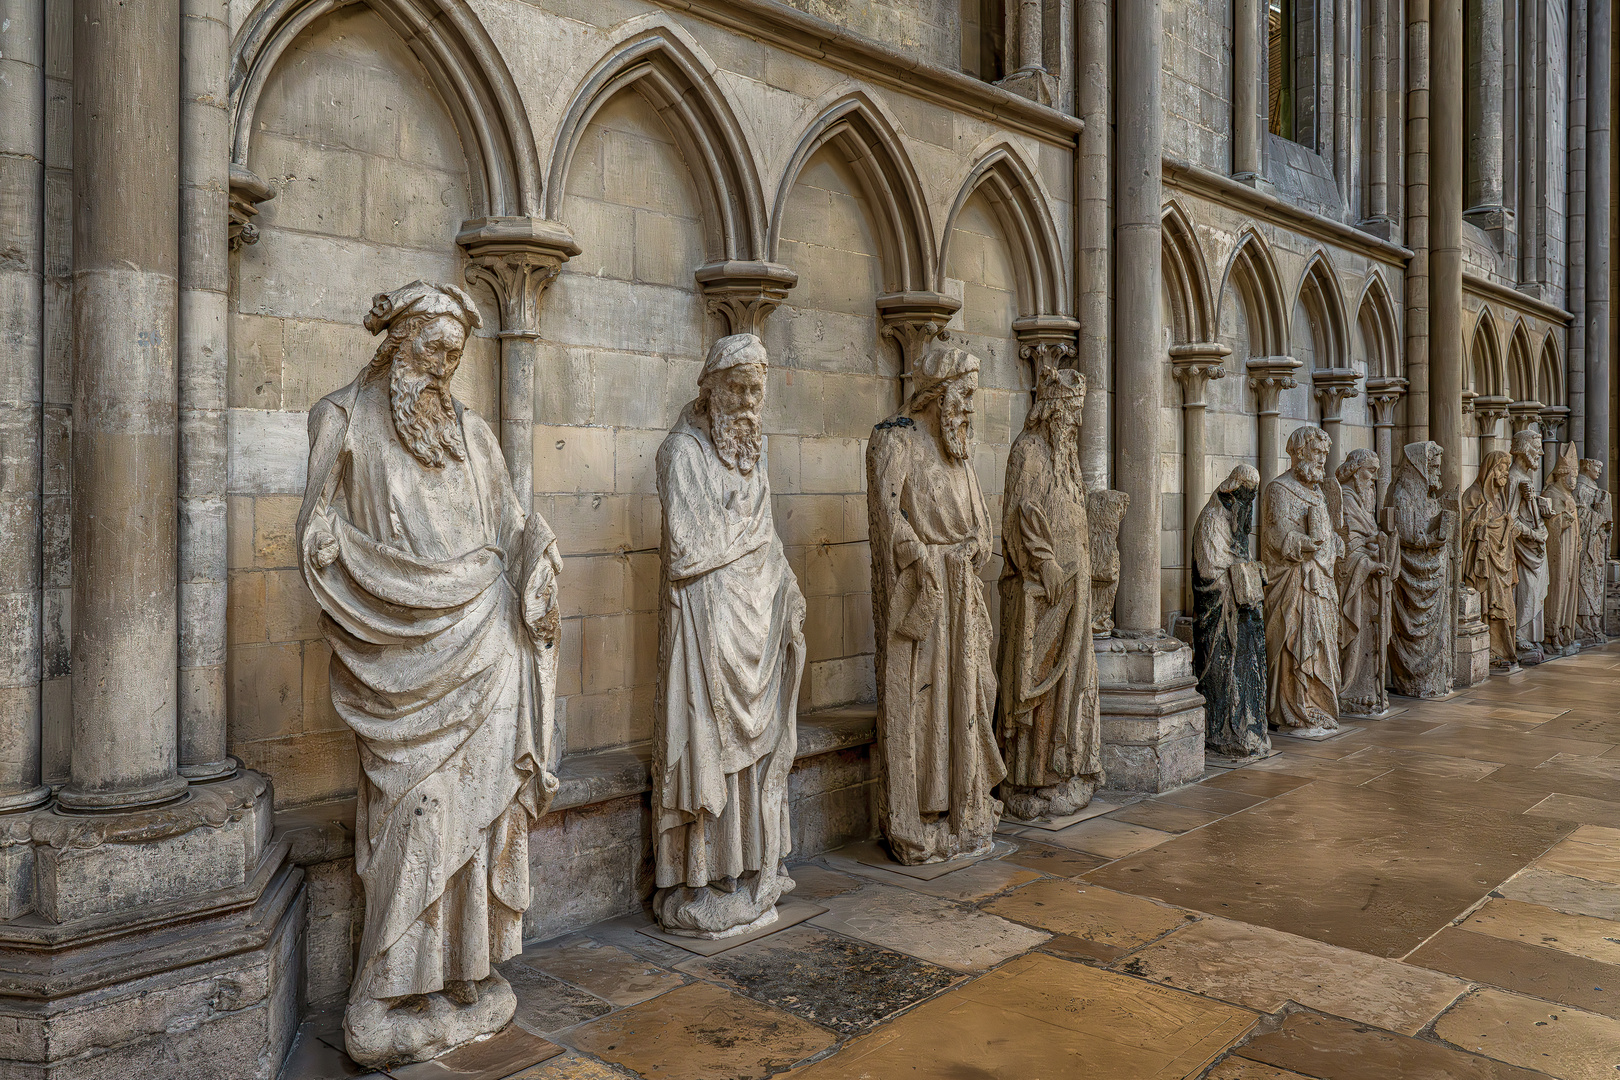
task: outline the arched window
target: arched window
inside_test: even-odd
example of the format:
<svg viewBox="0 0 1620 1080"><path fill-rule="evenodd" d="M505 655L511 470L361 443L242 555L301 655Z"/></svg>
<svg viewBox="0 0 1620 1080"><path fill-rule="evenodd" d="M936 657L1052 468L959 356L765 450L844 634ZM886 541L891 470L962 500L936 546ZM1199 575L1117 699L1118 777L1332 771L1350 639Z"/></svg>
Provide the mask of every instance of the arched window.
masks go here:
<svg viewBox="0 0 1620 1080"><path fill-rule="evenodd" d="M1267 17L1268 69L1269 100L1268 105L1269 129L1271 133L1290 140L1294 138L1295 33L1294 16L1294 0L1269 0Z"/></svg>

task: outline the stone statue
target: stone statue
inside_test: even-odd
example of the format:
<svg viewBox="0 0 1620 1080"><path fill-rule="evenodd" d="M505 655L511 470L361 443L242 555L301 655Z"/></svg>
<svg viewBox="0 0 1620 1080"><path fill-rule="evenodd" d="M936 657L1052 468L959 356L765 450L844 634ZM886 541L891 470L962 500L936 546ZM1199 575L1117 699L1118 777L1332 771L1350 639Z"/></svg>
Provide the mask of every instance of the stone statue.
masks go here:
<svg viewBox="0 0 1620 1080"><path fill-rule="evenodd" d="M873 566L881 825L894 859L910 866L989 851L1002 808L991 792L1005 774L993 731L996 686L991 656L993 635L979 572L992 554L993 528L972 463L974 398L980 362L960 349L936 349L913 370L914 385L902 412L875 425L867 453L869 519Z"/></svg>
<svg viewBox="0 0 1620 1080"><path fill-rule="evenodd" d="M1205 698L1207 748L1230 758L1263 755L1271 749L1267 726L1265 665L1266 659L1263 580L1261 564L1250 560L1249 538L1260 477L1254 466L1239 464L1219 486L1196 520L1192 546L1193 580L1195 596L1194 646L1199 691Z"/></svg>
<svg viewBox="0 0 1620 1080"><path fill-rule="evenodd" d="M1091 596L1092 628L1094 637L1110 637L1114 628L1113 612L1120 571L1118 536L1121 523L1130 501L1129 493L1106 489L1087 493L1086 506L1091 564Z"/></svg>
<svg viewBox="0 0 1620 1080"><path fill-rule="evenodd" d="M529 903L528 835L558 787L549 770L558 633L556 577L561 565L554 536L539 514L524 514L491 427L450 394L467 333L481 323L472 298L460 288L417 281L376 298L364 326L387 336L364 372L311 410L308 484L297 526L302 573L324 612L320 625L331 648L330 683L335 710L357 734L361 768L355 827L355 864L365 892L364 929L344 1023L347 1052L362 1065L422 1060L501 1029L515 1015L515 993L492 965L522 951L522 916Z"/></svg>
<svg viewBox="0 0 1620 1080"><path fill-rule="evenodd" d="M1520 525L1513 545L1519 573L1515 587L1516 611L1516 653L1520 663L1535 664L1543 659L1542 641L1545 635L1544 611L1550 583L1546 555L1547 528L1545 521L1548 508L1537 492L1543 450L1539 431L1533 426L1514 434L1508 492L1510 509Z"/></svg>
<svg viewBox="0 0 1620 1080"><path fill-rule="evenodd" d="M1614 519L1611 495L1600 486L1603 464L1597 459L1581 459L1581 473L1576 484L1576 498L1578 509L1578 534L1581 551L1578 595L1577 600L1579 634L1583 642L1602 645L1607 640L1603 626L1605 590L1605 566L1611 542Z"/></svg>
<svg viewBox="0 0 1620 1080"><path fill-rule="evenodd" d="M1373 451L1361 447L1350 451L1335 473L1341 490L1341 518L1338 529L1345 551L1335 570L1341 605L1339 702L1342 715L1380 718L1388 709L1386 650L1390 631L1391 585L1399 554L1393 536L1381 528L1375 481L1382 464Z"/></svg>
<svg viewBox="0 0 1620 1080"><path fill-rule="evenodd" d="M1292 469L1267 485L1261 501L1261 557L1265 572L1265 632L1269 674L1268 697L1270 726L1303 737L1322 737L1338 728L1339 644L1340 607L1334 569L1343 549L1322 484L1330 439L1320 428L1307 425L1294 430L1286 443Z"/></svg>
<svg viewBox="0 0 1620 1080"><path fill-rule="evenodd" d="M1568 443L1564 454L1555 465L1551 477L1542 494L1550 510L1544 521L1548 532L1546 547L1549 588L1544 614L1545 624L1544 644L1548 656L1568 655L1579 651L1577 607L1581 553L1578 531L1578 508L1574 488L1579 469L1577 449L1573 443Z"/></svg>
<svg viewBox="0 0 1620 1080"><path fill-rule="evenodd" d="M1509 492L1511 459L1505 451L1490 451L1482 462L1475 482L1464 494L1461 505L1463 537L1463 582L1479 592L1484 617L1489 627L1492 669L1500 674L1517 669L1517 610L1515 594L1518 566L1514 551L1519 525Z"/></svg>
<svg viewBox="0 0 1620 1080"><path fill-rule="evenodd" d="M1006 476L1002 532L1004 568L1001 580L1001 644L997 722L1008 774L999 791L1010 815L1025 820L1067 816L1084 808L1103 781L1097 667L1092 645L1091 582L1085 484L1079 470L1078 443L1086 389L1084 376L1074 370L1042 367L1034 403L1022 431L1010 449Z"/></svg>
<svg viewBox="0 0 1620 1080"><path fill-rule="evenodd" d="M698 397L686 406L658 451L656 477L662 508L659 675L655 711L653 802L656 867L654 913L666 932L716 939L774 923L777 899L795 886L781 865L792 847L786 786L796 753L796 706L805 657L803 630L806 606L774 525L761 424L767 377L767 354L758 336L740 333L716 341L701 372Z"/></svg>
<svg viewBox="0 0 1620 1080"><path fill-rule="evenodd" d="M1437 441L1406 444L1402 460L1386 497L1386 508L1392 510L1400 557L1392 587L1388 655L1390 681L1397 692L1412 697L1441 698L1449 692L1446 675L1450 544L1457 528L1458 513L1444 508L1441 499L1443 449Z"/></svg>

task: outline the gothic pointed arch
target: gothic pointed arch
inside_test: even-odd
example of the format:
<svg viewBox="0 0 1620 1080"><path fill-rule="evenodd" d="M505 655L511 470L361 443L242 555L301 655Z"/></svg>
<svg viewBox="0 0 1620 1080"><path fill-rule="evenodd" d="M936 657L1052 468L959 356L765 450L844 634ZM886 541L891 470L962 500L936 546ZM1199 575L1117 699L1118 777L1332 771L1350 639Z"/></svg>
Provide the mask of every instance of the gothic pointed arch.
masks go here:
<svg viewBox="0 0 1620 1080"><path fill-rule="evenodd" d="M858 91L841 96L819 112L802 133L777 186L767 239L767 260L775 261L783 218L790 195L804 166L823 145L833 147L850 165L877 220L872 223L877 237L885 277L884 292L903 293L933 289L939 264L926 202L914 167L893 125L870 98Z"/></svg>
<svg viewBox="0 0 1620 1080"><path fill-rule="evenodd" d="M1321 369L1340 369L1348 366L1348 339L1344 300L1330 260L1323 250L1317 249L1308 261L1295 294L1295 306L1303 309L1312 326L1316 349L1313 361L1315 367Z"/></svg>
<svg viewBox="0 0 1620 1080"><path fill-rule="evenodd" d="M1541 400L1550 407L1567 406L1563 361L1555 333L1550 329L1544 337L1540 351L1538 386L1542 395Z"/></svg>
<svg viewBox="0 0 1620 1080"><path fill-rule="evenodd" d="M979 158L962 184L946 220L937 263L936 291L943 292L950 245L959 213L974 194L982 191L1001 225L1012 252L1019 313L1023 316L1066 313L1071 304L1062 246L1045 197L1033 171L1009 143L1000 142Z"/></svg>
<svg viewBox="0 0 1620 1080"><path fill-rule="evenodd" d="M1542 401L1541 388L1538 384L1537 358L1533 349L1525 321L1522 317L1517 319L1509 336L1507 354L1508 394L1516 401Z"/></svg>
<svg viewBox="0 0 1620 1080"><path fill-rule="evenodd" d="M1223 281L1220 303L1225 304L1229 287L1235 300L1243 305L1249 324L1251 354L1255 356L1280 356L1289 354L1289 339L1284 294L1273 256L1264 239L1251 227L1245 227L1228 262Z"/></svg>
<svg viewBox="0 0 1620 1080"><path fill-rule="evenodd" d="M1166 316L1175 344L1184 344L1211 341L1214 333L1213 310L1207 267L1189 218L1181 205L1173 200L1165 205L1162 215L1162 262L1165 287L1171 301Z"/></svg>
<svg viewBox="0 0 1620 1080"><path fill-rule="evenodd" d="M1475 323L1470 340L1469 388L1480 396L1502 396L1507 394L1507 378L1495 318L1489 307L1483 307Z"/></svg>
<svg viewBox="0 0 1620 1080"><path fill-rule="evenodd" d="M583 79L564 114L555 139L547 173L547 216L561 221L569 170L581 138L599 108L627 89L640 93L664 120L681 151L703 203L706 255L711 260L759 261L764 245L764 203L758 173L748 147L750 143L729 101L694 48L664 26L641 31L616 44Z"/></svg>
<svg viewBox="0 0 1620 1080"><path fill-rule="evenodd" d="M454 120L468 165L474 216L539 216L542 211L542 181L534 138L514 80L498 50L467 0L262 0L243 22L233 45L230 90L233 127L231 164L246 171L260 95L282 56L303 31L329 13L358 2L373 10L400 36L424 66Z"/></svg>
<svg viewBox="0 0 1620 1080"><path fill-rule="evenodd" d="M1366 373L1369 378L1396 378L1404 376L1399 334L1390 293L1381 274L1375 269L1369 273L1358 304L1357 325L1367 352L1368 369Z"/></svg>

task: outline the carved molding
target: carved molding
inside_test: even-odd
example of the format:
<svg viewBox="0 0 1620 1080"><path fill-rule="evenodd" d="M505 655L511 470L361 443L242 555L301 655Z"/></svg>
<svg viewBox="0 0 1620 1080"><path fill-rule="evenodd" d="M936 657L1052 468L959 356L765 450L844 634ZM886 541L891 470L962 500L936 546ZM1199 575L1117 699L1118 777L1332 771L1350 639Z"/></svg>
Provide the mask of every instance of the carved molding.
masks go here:
<svg viewBox="0 0 1620 1080"><path fill-rule="evenodd" d="M1374 412L1374 427L1394 427L1395 408L1408 391L1408 380L1397 377L1373 377L1366 380L1365 385L1366 393Z"/></svg>
<svg viewBox="0 0 1620 1080"><path fill-rule="evenodd" d="M1494 430L1495 423L1508 415L1508 410L1512 399L1501 395L1478 395L1473 400L1473 409L1480 434L1484 436L1490 436Z"/></svg>
<svg viewBox="0 0 1620 1080"><path fill-rule="evenodd" d="M1208 382L1225 378L1228 374L1224 366L1224 360L1232 351L1229 346L1215 341L1174 346L1169 350L1173 376L1183 386L1183 408L1205 407L1205 395Z"/></svg>
<svg viewBox="0 0 1620 1080"><path fill-rule="evenodd" d="M934 343L950 339L946 327L950 319L961 307L961 301L946 294L920 291L883 294L876 299L882 335L895 341L900 353L902 379L907 378Z"/></svg>
<svg viewBox="0 0 1620 1080"><path fill-rule="evenodd" d="M1541 420L1543 411L1546 407L1540 401L1525 400L1514 402L1508 406L1508 412L1512 419L1512 427L1515 433L1524 430Z"/></svg>
<svg viewBox="0 0 1620 1080"><path fill-rule="evenodd" d="M464 224L456 239L471 261L464 274L470 283L486 283L494 293L501 311L500 337L537 337L539 330L539 302L546 288L556 276L562 264L581 250L564 224L528 217L477 218Z"/></svg>
<svg viewBox="0 0 1620 1080"><path fill-rule="evenodd" d="M1547 441L1558 442L1563 427L1569 419L1570 409L1564 406L1552 406L1541 410L1539 415Z"/></svg>
<svg viewBox="0 0 1620 1080"><path fill-rule="evenodd" d="M1015 321L1012 328L1019 343L1019 356L1030 365L1032 391L1039 385L1040 373L1046 367L1063 367L1078 354L1077 342L1080 325L1077 319L1059 315L1040 315L1021 318Z"/></svg>
<svg viewBox="0 0 1620 1080"><path fill-rule="evenodd" d="M1299 384L1293 374L1303 365L1301 361L1289 356L1252 357L1246 364L1249 386L1257 395L1257 413L1277 413L1279 394L1284 390L1296 388Z"/></svg>
<svg viewBox="0 0 1620 1080"><path fill-rule="evenodd" d="M694 275L704 295L708 313L721 319L726 326L725 334L750 333L762 336L765 320L785 299L798 280L797 272L780 264L750 261L724 261L701 266Z"/></svg>
<svg viewBox="0 0 1620 1080"><path fill-rule="evenodd" d="M258 243L259 231L251 219L259 214L258 205L275 198L274 188L249 170L233 163L230 168L228 209L229 213L228 234L229 249L234 252L243 246Z"/></svg>
<svg viewBox="0 0 1620 1080"><path fill-rule="evenodd" d="M1338 422L1341 418L1343 401L1357 394L1361 375L1352 369L1338 368L1312 371L1312 389L1319 402L1323 423Z"/></svg>

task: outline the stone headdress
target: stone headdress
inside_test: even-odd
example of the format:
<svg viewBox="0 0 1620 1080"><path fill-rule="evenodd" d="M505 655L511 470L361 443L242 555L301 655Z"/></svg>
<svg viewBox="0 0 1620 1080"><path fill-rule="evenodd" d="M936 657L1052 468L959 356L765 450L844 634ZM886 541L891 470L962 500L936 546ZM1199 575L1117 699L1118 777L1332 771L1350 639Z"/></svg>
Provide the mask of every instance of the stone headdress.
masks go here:
<svg viewBox="0 0 1620 1080"><path fill-rule="evenodd" d="M1342 484L1347 484L1357 471L1371 464L1376 467L1378 463L1376 454L1372 450L1365 448L1357 448L1350 451L1337 469L1335 474L1338 481Z"/></svg>
<svg viewBox="0 0 1620 1080"><path fill-rule="evenodd" d="M469 331L481 327L482 320L472 296L459 286L416 280L389 293L376 293L371 309L362 321L365 328L373 334L381 333L407 317L448 315L458 320Z"/></svg>
<svg viewBox="0 0 1620 1080"><path fill-rule="evenodd" d="M1559 458L1552 471L1554 475L1564 473L1568 475L1572 484L1580 472L1580 461L1575 443L1566 444L1565 452Z"/></svg>
<svg viewBox="0 0 1620 1080"><path fill-rule="evenodd" d="M1226 479L1221 482L1217 489L1218 494L1230 494L1242 488L1258 489L1260 482L1259 474L1255 467L1243 462L1234 467Z"/></svg>
<svg viewBox="0 0 1620 1080"><path fill-rule="evenodd" d="M979 371L981 366L979 358L964 350L956 348L940 348L932 351L925 356L912 373L914 399L922 397L943 384Z"/></svg>
<svg viewBox="0 0 1620 1080"><path fill-rule="evenodd" d="M1086 381L1084 375L1075 369L1061 368L1047 366L1041 368L1036 389L1036 400L1052 400L1082 398L1086 395Z"/></svg>
<svg viewBox="0 0 1620 1080"><path fill-rule="evenodd" d="M711 348L699 377L700 384L718 372L732 368L747 365L764 366L767 362L762 341L757 335L750 333L727 335L717 340Z"/></svg>

